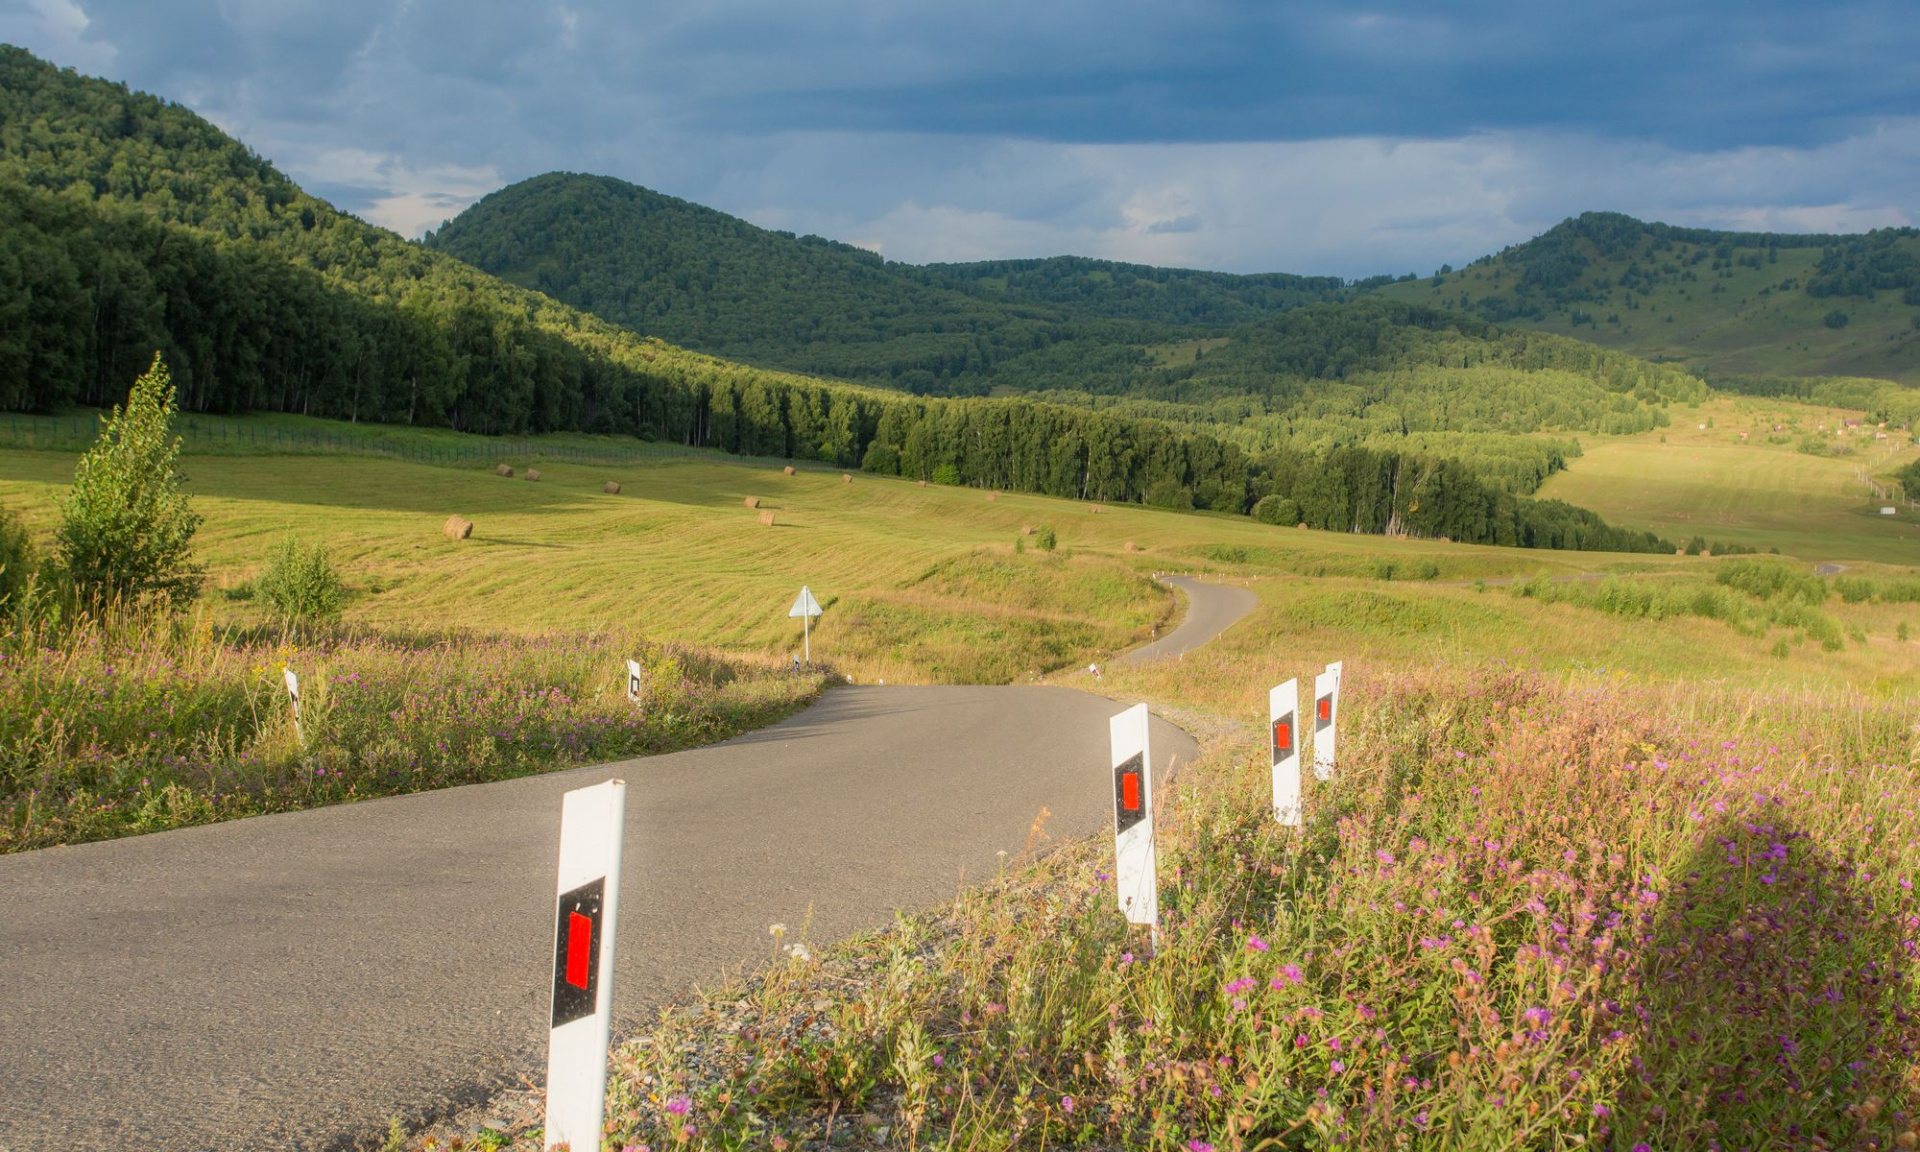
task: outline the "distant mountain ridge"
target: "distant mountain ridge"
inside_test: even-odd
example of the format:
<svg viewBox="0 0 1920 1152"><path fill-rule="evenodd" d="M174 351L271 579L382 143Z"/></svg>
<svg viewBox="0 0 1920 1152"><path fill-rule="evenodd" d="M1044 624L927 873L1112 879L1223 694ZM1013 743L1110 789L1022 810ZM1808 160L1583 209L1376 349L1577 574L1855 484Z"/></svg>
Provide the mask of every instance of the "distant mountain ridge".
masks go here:
<svg viewBox="0 0 1920 1152"><path fill-rule="evenodd" d="M1855 234L1808 234L1722 231L1644 222L1618 213L1591 212L1565 221L1541 235L1455 271L1445 267L1428 279L1395 282L1378 290L1389 298L1465 311L1493 321L1571 335L1653 359L1680 361L1707 375L1868 376L1920 385L1920 230L1905 226Z"/></svg>
<svg viewBox="0 0 1920 1152"><path fill-rule="evenodd" d="M938 394L981 394L1001 385L1025 390L1054 384L1058 356L1035 355L1062 345L1079 345L1087 361L1109 361L1121 350L1215 334L1301 306L1350 299L1374 284L1276 273L1250 276L1152 267L1076 257L917 266L883 260L879 255L841 242L764 229L730 215L609 177L551 172L491 193L424 239L427 246L643 334L747 362Z"/></svg>

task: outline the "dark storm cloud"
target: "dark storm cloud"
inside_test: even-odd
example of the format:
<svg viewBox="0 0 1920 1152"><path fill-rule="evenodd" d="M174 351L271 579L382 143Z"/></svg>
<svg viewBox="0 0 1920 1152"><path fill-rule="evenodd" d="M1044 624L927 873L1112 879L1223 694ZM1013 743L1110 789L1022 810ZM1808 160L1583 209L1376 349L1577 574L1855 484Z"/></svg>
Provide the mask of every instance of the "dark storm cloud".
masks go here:
<svg viewBox="0 0 1920 1152"><path fill-rule="evenodd" d="M531 4L513 0L417 0L411 3L85 0L91 36L114 45L137 82L158 83L184 72L215 85L244 83L297 105L321 99L358 58L408 71L400 92L457 80L504 88L537 105L558 90L599 109L634 99L675 122L725 132L838 131L932 132L1100 143L1304 140L1352 136L1447 137L1488 130L1571 129L1695 148L1823 142L1874 119L1920 112L1920 25L1910 1L1561 4L1557 3L1189 4L1102 2L933 4L880 0L853 3Z"/></svg>
<svg viewBox="0 0 1920 1152"><path fill-rule="evenodd" d="M190 105L247 141L317 192L402 232L417 233L497 185L553 169L606 172L787 229L823 231L909 260L1073 252L1217 267L1360 273L1429 268L1517 241L1573 213L1599 207L1700 225L1857 228L1920 219L1920 30L1910 0L1559 3L1298 3L952 0L730 0L679 4L498 0L0 0L0 38Z"/></svg>

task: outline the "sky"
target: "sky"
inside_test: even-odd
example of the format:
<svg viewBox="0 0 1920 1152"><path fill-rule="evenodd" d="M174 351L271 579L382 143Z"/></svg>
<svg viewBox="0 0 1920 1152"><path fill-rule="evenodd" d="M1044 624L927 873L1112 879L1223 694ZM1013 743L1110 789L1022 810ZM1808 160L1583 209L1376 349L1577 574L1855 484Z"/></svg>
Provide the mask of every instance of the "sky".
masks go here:
<svg viewBox="0 0 1920 1152"><path fill-rule="evenodd" d="M1920 222L1920 17L1913 0L1639 0L1347 3L1091 0L703 0L678 4L529 0L0 0L0 38L54 61L183 103L239 137L317 195L407 236L418 236L495 188L554 169L612 175L777 228L822 234L914 262L1071 254L1236 272L1279 271L1348 276L1431 271L1516 244L1583 210L1609 210L1685 225L1788 231L1847 231Z"/></svg>

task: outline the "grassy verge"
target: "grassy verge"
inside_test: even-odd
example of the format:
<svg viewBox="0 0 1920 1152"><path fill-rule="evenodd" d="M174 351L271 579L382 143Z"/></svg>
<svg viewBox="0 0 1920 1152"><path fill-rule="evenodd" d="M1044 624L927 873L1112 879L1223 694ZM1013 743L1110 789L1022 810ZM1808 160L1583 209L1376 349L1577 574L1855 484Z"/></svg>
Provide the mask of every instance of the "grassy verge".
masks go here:
<svg viewBox="0 0 1920 1152"><path fill-rule="evenodd" d="M300 642L261 630L214 630L201 622L83 625L59 640L19 633L0 636L0 851L16 851L534 773L571 764L680 749L721 739L786 716L814 697L825 677L792 674L768 657L721 656L617 633L511 636L346 632ZM647 694L639 709L625 698L625 660L639 658L647 669ZM299 674L304 699L297 729L281 675L289 667Z"/></svg>
<svg viewBox="0 0 1920 1152"><path fill-rule="evenodd" d="M1920 1102L1920 909L1911 886L1920 861L1913 708L1843 693L1640 688L1486 669L1351 675L1339 779L1308 790L1309 824L1296 833L1271 823L1256 730L1217 739L1168 792L1159 825L1165 941L1153 956L1113 912L1107 845L1075 842L940 911L812 956L786 954L763 974L716 991L616 1051L609 1148L1143 1148L1147 1149L1913 1147ZM507 1126L474 1146L538 1148L537 1130ZM443 1130L414 1145L447 1149L467 1143Z"/></svg>

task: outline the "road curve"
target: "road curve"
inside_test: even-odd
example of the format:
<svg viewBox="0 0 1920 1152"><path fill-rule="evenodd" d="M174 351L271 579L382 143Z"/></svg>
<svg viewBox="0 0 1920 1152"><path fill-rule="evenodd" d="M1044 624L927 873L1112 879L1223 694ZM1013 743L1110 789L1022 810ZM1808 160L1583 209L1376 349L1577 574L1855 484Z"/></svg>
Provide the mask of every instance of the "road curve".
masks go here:
<svg viewBox="0 0 1920 1152"><path fill-rule="evenodd" d="M1251 612L1258 604L1258 596L1248 588L1203 582L1190 577L1169 575L1160 578L1161 582L1179 588L1186 594L1188 606L1186 614L1174 630L1153 642L1114 658L1113 664L1137 664L1180 655L1210 641Z"/></svg>
<svg viewBox="0 0 1920 1152"><path fill-rule="evenodd" d="M1021 853L1037 811L1051 808L1053 836L1093 832L1107 817L1107 719L1119 708L1109 700L1057 687L846 687L788 721L706 749L499 782L0 858L0 1152L52 1149L316 1148L366 1136L394 1113L415 1116L475 1099L487 1084L537 1066L546 1023L560 793L618 775L628 780L629 809L616 1004L629 1025L693 984L769 954L768 924L811 919L814 942L889 923L895 909L936 905L963 878L993 874L999 850ZM1195 753L1192 739L1159 720L1151 732L1157 768Z"/></svg>

